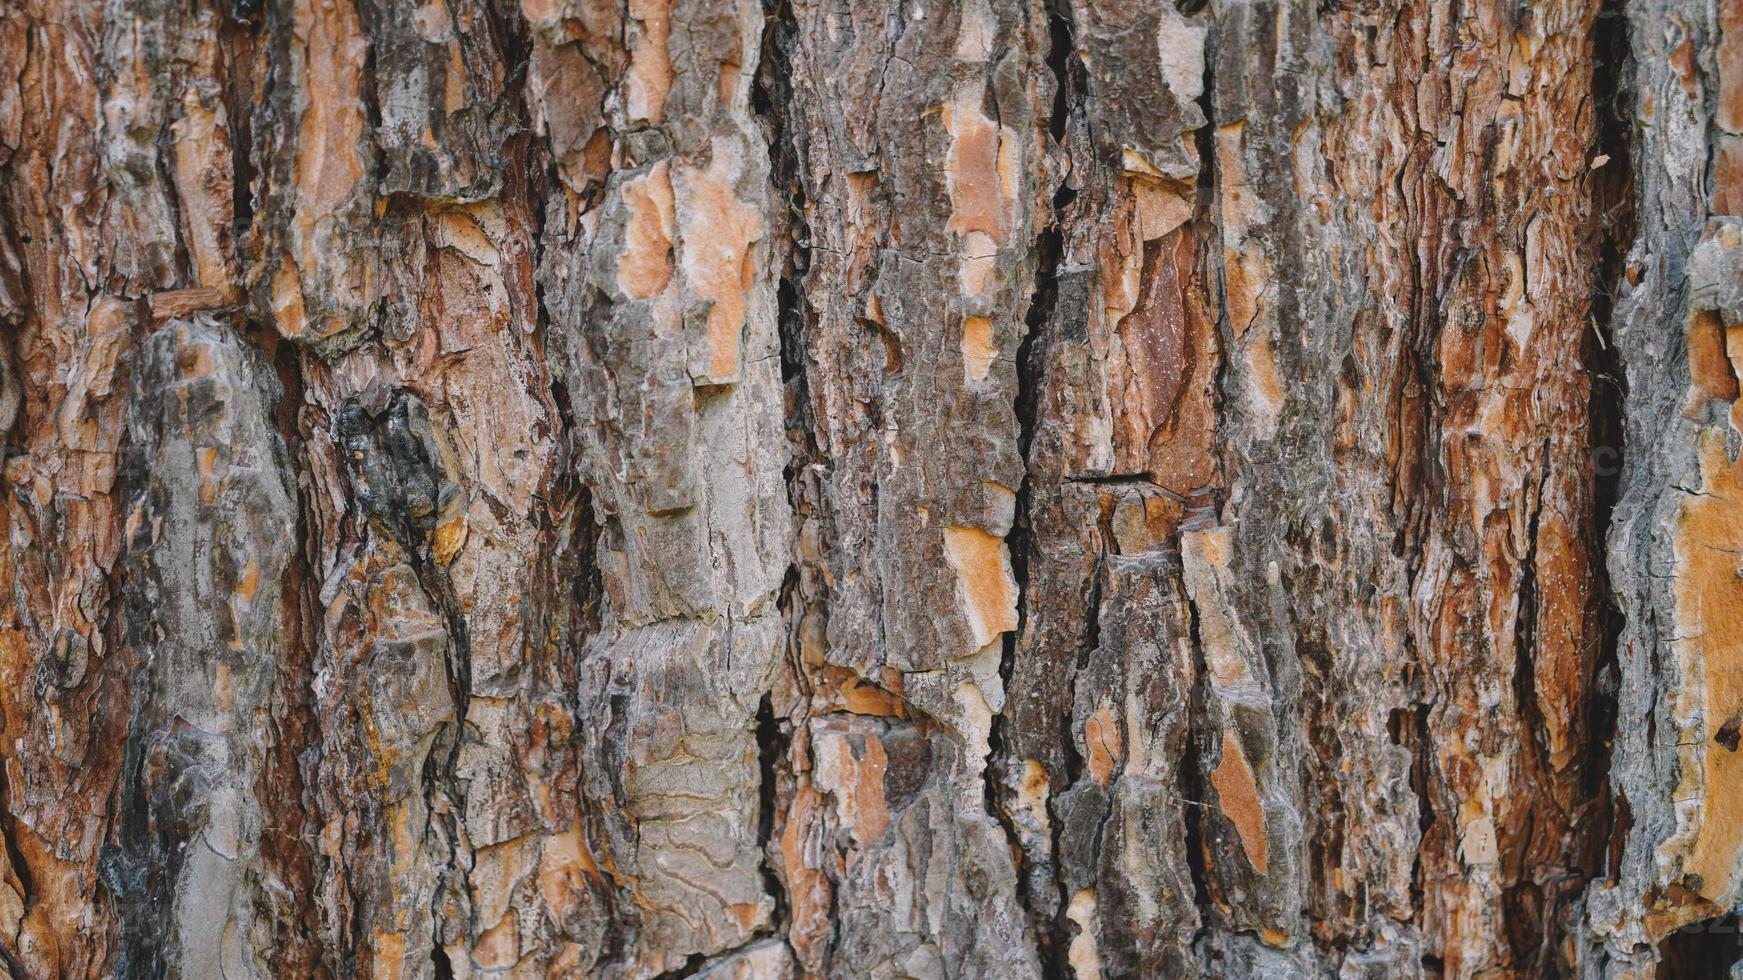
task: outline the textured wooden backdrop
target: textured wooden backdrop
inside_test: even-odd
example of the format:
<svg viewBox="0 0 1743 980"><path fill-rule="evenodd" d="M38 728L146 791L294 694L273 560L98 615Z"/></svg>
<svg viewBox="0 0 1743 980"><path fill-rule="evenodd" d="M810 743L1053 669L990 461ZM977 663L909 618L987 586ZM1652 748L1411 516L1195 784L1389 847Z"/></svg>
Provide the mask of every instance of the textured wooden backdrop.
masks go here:
<svg viewBox="0 0 1743 980"><path fill-rule="evenodd" d="M4 0L0 13L0 887L0 966L16 977L323 977L1718 977L1742 952L1731 911L1743 896L1743 408L1743 4L1729 0L776 0Z"/></svg>

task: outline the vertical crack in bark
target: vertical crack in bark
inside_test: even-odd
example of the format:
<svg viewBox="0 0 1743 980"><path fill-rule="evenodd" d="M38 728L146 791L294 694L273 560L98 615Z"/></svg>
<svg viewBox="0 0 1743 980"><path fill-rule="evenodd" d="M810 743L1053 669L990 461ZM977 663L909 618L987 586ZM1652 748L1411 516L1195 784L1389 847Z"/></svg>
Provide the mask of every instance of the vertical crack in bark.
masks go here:
<svg viewBox="0 0 1743 980"><path fill-rule="evenodd" d="M752 116L758 120L767 141L773 201L778 211L770 221L778 239L772 250L776 263L776 324L784 398L784 426L794 454L782 473L789 506L794 505L802 492L795 477L802 458L815 458L815 447L808 444L811 430L804 363L803 333L808 315L802 281L809 268L810 248L803 183L800 179L796 147L787 130L787 111L791 96L791 69L786 50L799 30L788 0L764 0L765 25L759 48L757 73L750 95ZM766 931L787 941L793 904L776 865L776 826L785 820L780 812L782 768L791 751L794 726L805 721L778 718L772 693L765 693L759 704L756 729L759 769L757 841L765 890L775 902ZM783 626L782 658L775 669L776 682L785 668L797 678L803 669L790 653L802 610L796 554L787 567L776 603ZM802 697L799 708L808 718L808 705Z"/></svg>
<svg viewBox="0 0 1743 980"><path fill-rule="evenodd" d="M1007 540L1015 589L1016 627L1003 635L999 672L1003 689L1010 692L1018 644L1028 624L1030 552L1034 542L1030 516L1033 494L1030 453L1038 420L1041 352L1035 348L1052 326L1058 289L1058 274L1064 246L1062 223L1075 194L1060 174L1046 225L1035 238L1036 267L1034 285L1015 357L1017 384L1012 408L1019 427L1018 451L1024 473L1015 494L1014 517ZM1000 802L999 772L1022 765L1011 757L1007 732L1010 723L1008 709L994 715L989 732L989 763L983 774L986 812L999 823L1017 863L1017 895L1033 933L1037 955L1047 975L1065 975L1068 968L1060 923L1040 921L1042 907L1030 891L1029 877L1023 873L1021 839L1011 814ZM1047 130L1056 148L1062 146L1077 91L1071 81L1073 26L1070 0L1047 0L1043 9L1047 19L1049 46L1045 60L1055 86ZM1062 922L1069 899L1062 876L1057 885L1056 914ZM1052 822L1054 854L1059 853L1059 819ZM1066 752L1073 752L1067 721ZM1070 698L1062 708L1070 714Z"/></svg>
<svg viewBox="0 0 1743 980"><path fill-rule="evenodd" d="M1212 927L1209 914L1213 907L1206 859L1206 843L1202 812L1205 807L1199 775L1202 771L1202 753L1197 725L1189 725L1176 779L1177 802L1181 805L1186 838L1185 853L1194 891L1194 903L1199 910L1199 923L1195 939ZM1188 697L1189 710L1194 720L1208 716L1204 703L1206 667L1197 604L1188 597L1185 606L1188 616L1188 634L1195 677L1199 678Z"/></svg>
<svg viewBox="0 0 1743 980"><path fill-rule="evenodd" d="M316 940L319 918L314 902L316 883L314 828L318 825L318 806L311 791L313 772L306 769L319 754L320 721L317 713L313 664L320 619L319 587L312 569L315 551L308 488L312 485L299 424L299 409L304 403L303 351L279 341L271 329L250 321L245 336L264 352L284 391L271 420L282 441L295 499L295 542L283 587L285 650L279 664L278 688L284 715L275 719L277 734L257 784L261 800L294 799L296 805L266 807L261 850L295 890L297 918L289 922L274 920L275 946L281 954L280 968L312 977L331 967Z"/></svg>
<svg viewBox="0 0 1743 980"><path fill-rule="evenodd" d="M18 896L19 901L28 906L34 902L35 890L30 870L18 845L14 802L4 765L0 765L0 847L4 848L5 858L17 880L21 892ZM0 952L8 951L6 944L0 944ZM23 975L15 969L15 975Z"/></svg>
<svg viewBox="0 0 1743 980"><path fill-rule="evenodd" d="M230 127L231 205L231 236L239 269L248 266L243 244L249 240L255 216L254 188L259 176L252 152L254 144L254 108L256 95L255 62L259 0L237 0L226 8L229 15L220 30L220 42L224 50L223 63L224 68L223 89Z"/></svg>
<svg viewBox="0 0 1743 980"><path fill-rule="evenodd" d="M1402 709L1395 709L1397 730L1392 740L1406 747L1410 754L1409 785L1416 807L1418 840L1424 839L1437 817L1429 796L1431 736L1429 715L1431 706L1418 696L1405 718ZM1423 896L1423 863L1419 846L1410 877L1412 908L1421 908Z"/></svg>
<svg viewBox="0 0 1743 980"><path fill-rule="evenodd" d="M790 735L783 732L773 710L771 695L765 693L759 704L756 730L760 779L759 788L757 837L759 850L763 857L761 866L765 890L773 897L775 905L767 932L779 934L784 931L788 909L788 898L769 857L774 834L779 796L777 784L779 763L790 744ZM789 591L783 588L783 596Z"/></svg>
<svg viewBox="0 0 1743 980"><path fill-rule="evenodd" d="M23 451L14 445L12 434L15 429L22 430L25 401L22 378L14 356L14 335L22 328L25 317L23 310L9 311L0 306L0 494L8 493L5 483L5 466L13 455ZM27 907L36 904L36 886L29 866L18 843L18 817L20 802L15 796L8 777L7 759L0 755L0 847L4 848L4 858L18 884L18 902ZM9 187L0 186L0 260L12 268L0 270L0 277L10 272L21 286L28 272L16 258L19 254L18 232ZM22 977L28 975L11 950L17 937L8 936L0 945L0 964L13 976ZM4 722L0 720L0 735L16 740L18 733L6 732ZM0 289L7 284L5 279L0 279Z"/></svg>
<svg viewBox="0 0 1743 980"><path fill-rule="evenodd" d="M1208 845L1204 817L1208 804L1204 803L1202 723L1208 716L1208 672L1198 606L1188 591L1182 588L1188 620L1188 638L1192 667L1192 685L1185 698L1188 714L1184 747L1177 772L1175 791L1182 813L1185 836L1184 851L1193 889L1198 922L1194 944L1212 928L1213 903L1207 861ZM1219 56L1220 32L1214 18L1205 42L1202 72L1202 89L1198 104L1206 122L1193 134L1199 163L1194 221L1206 221L1210 232L1204 236L1202 260L1207 267L1204 282L1219 296L1215 304L1219 335L1231 336L1224 266L1215 248L1224 237L1221 196L1223 192L1216 141L1218 129L1216 64ZM1230 356L1218 357L1212 390L1223 393L1228 382ZM1205 5L1205 0L1181 4L1182 13L1195 13ZM1182 537L1177 528L1172 541L1178 554ZM1221 430L1220 401L1212 418ZM1220 498L1213 512L1221 513ZM1227 463L1222 464L1226 481Z"/></svg>
<svg viewBox="0 0 1743 980"><path fill-rule="evenodd" d="M437 840L445 852L436 856L436 896L466 895L468 870L460 861L464 835L462 806L466 796L457 770L471 698L471 648L468 624L449 573L436 556L437 519L461 490L440 449L427 405L402 388L377 408L352 399L341 410L338 427L346 453L351 491L350 502L362 542L397 549L439 618L447 639L442 648L442 665L454 717L439 727L421 772L420 785L431 824L445 824L446 836ZM438 975L453 969L444 947L442 903L428 910L432 918L431 962ZM387 537L388 542L370 543L375 536Z"/></svg>
<svg viewBox="0 0 1743 980"><path fill-rule="evenodd" d="M174 236L173 263L177 280L189 283L198 283L198 278L185 234L179 230L193 226L199 215L186 213L174 174L174 136L169 125L163 125L158 130L153 158L155 185L160 189L161 199L169 220L178 233Z"/></svg>
<svg viewBox="0 0 1743 980"><path fill-rule="evenodd" d="M1632 147L1629 132L1631 70L1626 0L1604 0L1594 23L1593 101L1598 111L1598 152L1610 159L1593 173L1592 186L1598 257L1585 355L1591 382L1589 454L1593 470L1592 537L1600 603L1599 651L1588 681L1587 724L1589 758L1585 760L1583 792L1597 803L1599 818L1590 822L1590 833L1595 848L1606 849L1616 820L1608 775L1617 720L1619 675L1618 644L1626 618L1611 583L1609 547L1613 512L1618 498L1625 459L1624 412L1627 392L1624 361L1614 339L1614 307L1635 233ZM1607 875L1617 862L1604 853L1601 864L1586 868L1588 876Z"/></svg>
<svg viewBox="0 0 1743 980"><path fill-rule="evenodd" d="M447 853L437 859L441 865L437 875L436 895L444 898L456 894L469 898L469 868L461 862L461 844L468 836L464 823L465 790L458 771L461 749L466 740L467 718L471 695L471 647L466 620L447 571L428 552L412 563L424 591L434 600L450 636L446 664L454 705L454 721L447 734L451 741L438 764L433 752L426 760L425 795L432 821L445 818L447 826ZM433 922L430 955L436 980L450 980L455 974L445 946L443 905L439 903L431 910ZM445 805L439 808L431 796L439 785L446 798Z"/></svg>
<svg viewBox="0 0 1743 980"><path fill-rule="evenodd" d="M783 382L796 387L796 409L808 412L805 381L803 333L809 312L802 283L810 267L811 249L806 200L795 142L787 128L787 107L791 98L791 69L786 47L793 43L798 29L788 0L764 0L765 23L756 82L751 91L751 110L763 125L769 148L771 178L781 211L773 224L786 232L787 240L778 250L782 268L777 278L777 319ZM789 431L811 432L808 418L796 427L789 419Z"/></svg>
<svg viewBox="0 0 1743 980"><path fill-rule="evenodd" d="M1518 612L1515 624L1516 654L1511 682L1520 717L1520 754L1527 770L1547 784L1553 777L1546 757L1549 732L1535 693L1536 649L1539 638L1537 610L1542 599L1537 573L1544 490L1550 475L1546 467L1533 495L1526 539L1526 553L1519 562ZM1534 831L1540 824L1537 807L1557 808L1553 792L1545 792L1538 805L1527 809L1513 845L1504 849L1511 864L1503 903L1514 913L1507 919L1505 934L1515 963L1544 965L1558 934L1543 887L1546 878L1565 869L1534 867ZM1549 459L1547 440L1542 451Z"/></svg>

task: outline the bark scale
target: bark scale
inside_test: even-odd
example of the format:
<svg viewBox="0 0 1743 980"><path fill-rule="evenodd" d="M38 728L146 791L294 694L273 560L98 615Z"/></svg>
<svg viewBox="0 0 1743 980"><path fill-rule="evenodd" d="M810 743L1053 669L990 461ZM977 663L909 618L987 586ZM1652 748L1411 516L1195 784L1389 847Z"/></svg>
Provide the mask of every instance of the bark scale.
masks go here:
<svg viewBox="0 0 1743 980"><path fill-rule="evenodd" d="M676 0L16 0L0 11L0 733L0 962L13 976L1708 976L1735 961L1743 778L1739 358L1743 305L1743 6L1666 0L1244 2Z"/></svg>

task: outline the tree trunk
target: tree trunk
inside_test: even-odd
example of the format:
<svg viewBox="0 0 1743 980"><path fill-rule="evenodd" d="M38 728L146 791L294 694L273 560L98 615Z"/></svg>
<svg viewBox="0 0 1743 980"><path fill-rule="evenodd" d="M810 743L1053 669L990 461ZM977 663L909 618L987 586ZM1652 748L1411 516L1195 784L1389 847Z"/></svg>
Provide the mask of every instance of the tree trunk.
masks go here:
<svg viewBox="0 0 1743 980"><path fill-rule="evenodd" d="M0 39L0 965L14 977L1538 977L1720 976L1737 959L1743 864L1743 4L1724 0L1209 0L625 0L7 0Z"/></svg>

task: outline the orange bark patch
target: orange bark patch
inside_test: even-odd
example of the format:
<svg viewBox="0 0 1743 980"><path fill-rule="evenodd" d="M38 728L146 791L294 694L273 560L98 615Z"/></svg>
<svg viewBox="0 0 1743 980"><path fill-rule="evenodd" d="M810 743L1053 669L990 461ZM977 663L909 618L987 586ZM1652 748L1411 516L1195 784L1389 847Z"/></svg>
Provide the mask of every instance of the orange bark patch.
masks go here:
<svg viewBox="0 0 1743 980"><path fill-rule="evenodd" d="M1115 436L1116 465L1129 472L1149 468L1150 446L1155 435L1168 429L1195 355L1189 342L1192 325L1188 321L1182 264L1193 260L1187 234L1147 243L1142 248L1141 273L1127 277L1143 284L1134 298L1137 305L1117 321L1118 356L1109 356L1110 386L1119 398Z"/></svg>
<svg viewBox="0 0 1743 980"><path fill-rule="evenodd" d="M372 953L369 973L374 976L389 977L397 977L402 976L406 951L406 937L401 933L377 930L372 936Z"/></svg>
<svg viewBox="0 0 1743 980"><path fill-rule="evenodd" d="M576 910L587 893L589 881L600 881L602 876L594 860L578 820L568 831L544 839L538 878L540 893L547 907L560 915Z"/></svg>
<svg viewBox="0 0 1743 980"><path fill-rule="evenodd" d="M468 537L469 526L465 513L457 513L444 519L437 524L433 535L434 556L438 563L445 565L450 563L464 545Z"/></svg>
<svg viewBox="0 0 1743 980"><path fill-rule="evenodd" d="M1019 163L1014 140L981 111L979 90L965 89L943 107L943 122L952 139L946 162L947 187L954 208L947 230L965 236L977 232L987 235L997 247L1005 242L1008 211L1015 199Z"/></svg>
<svg viewBox="0 0 1743 980"><path fill-rule="evenodd" d="M741 336L746 318L747 293L755 279L755 260L750 246L762 238L763 228L759 212L739 198L733 186L738 170L737 151L725 142L717 140L708 170L684 169L681 178L682 207L681 250L683 267L691 292L711 304L707 316L707 333L700 364L692 364L692 372L711 384L730 383L738 378Z"/></svg>
<svg viewBox="0 0 1743 980"><path fill-rule="evenodd" d="M1578 714L1582 706L1581 657L1586 629L1585 616L1590 596L1589 559L1584 541L1562 513L1546 510L1540 519L1537 553L1539 591L1537 619L1538 650L1533 660L1534 686L1548 741L1550 765L1558 771L1567 769L1582 746L1577 738Z"/></svg>
<svg viewBox="0 0 1743 980"><path fill-rule="evenodd" d="M302 56L301 109L292 176L297 198L289 226L291 244L271 282L276 327L283 336L295 338L312 332L331 336L349 325L338 320L312 324L307 319L302 292L304 275L316 281L327 279L328 269L348 274L323 286L342 302L368 299L374 287L368 267L346 270L346 257L336 246L334 226L340 223L338 214L356 200L366 165L360 147L367 125L362 97L362 68L367 62L368 44L357 9L347 0L320 3L296 3L292 28Z"/></svg>
<svg viewBox="0 0 1743 980"><path fill-rule="evenodd" d="M1743 137L1721 134L1713 151L1711 209L1715 216L1734 216L1743 215Z"/></svg>
<svg viewBox="0 0 1743 980"><path fill-rule="evenodd" d="M963 333L961 347L964 363L965 379L969 382L985 381L997 351L993 342L991 320L985 317L968 316L963 319Z"/></svg>
<svg viewBox="0 0 1743 980"><path fill-rule="evenodd" d="M1692 384L1703 399L1719 399L1734 402L1739 396L1739 383L1727 350L1727 334L1718 311L1700 310L1693 313L1688 325L1689 364ZM1699 408L1699 404L1689 406L1690 410Z"/></svg>
<svg viewBox="0 0 1743 980"><path fill-rule="evenodd" d="M1247 247L1246 237L1252 226L1258 223L1260 204L1246 184L1242 150L1244 124L1236 124L1219 129L1216 139L1220 178L1224 181L1221 197L1225 244L1224 259L1229 319L1236 338L1242 338L1258 315L1260 294L1266 278L1266 264L1256 245Z"/></svg>
<svg viewBox="0 0 1743 980"><path fill-rule="evenodd" d="M1689 891L1679 884L1674 884L1649 898L1648 906L1651 910L1644 916L1643 923L1650 941L1657 943L1670 934L1692 923L1724 915L1727 910Z"/></svg>
<svg viewBox="0 0 1743 980"><path fill-rule="evenodd" d="M1269 339L1261 335L1255 334L1247 339L1243 347L1247 364L1247 390L1251 404L1257 411L1262 419L1274 427L1280 417L1284 398L1284 391L1277 365L1275 349Z"/></svg>
<svg viewBox="0 0 1743 980"><path fill-rule="evenodd" d="M626 182L622 191L629 215L624 234L624 249L618 263L618 285L631 299L648 299L663 292L673 273L672 244L675 228L673 191L666 163L658 163L645 175Z"/></svg>
<svg viewBox="0 0 1743 980"><path fill-rule="evenodd" d="M982 648L1003 633L1017 627L1016 588L1004 539L979 528L946 525L943 530L947 558L957 574L965 613L973 631L976 649Z"/></svg>
<svg viewBox="0 0 1743 980"><path fill-rule="evenodd" d="M250 561L239 578L234 589L234 595L244 603L251 602L258 589L260 581L259 569L256 563Z"/></svg>
<svg viewBox="0 0 1743 980"><path fill-rule="evenodd" d="M474 965L487 970L505 970L513 966L519 959L518 932L518 916L513 909L509 909L500 921L482 933L468 956Z"/></svg>
<svg viewBox="0 0 1743 980"><path fill-rule="evenodd" d="M1246 183L1243 157L1244 123L1221 127L1215 136L1220 176L1223 182L1222 211L1224 230L1224 275L1228 318L1247 366L1244 389L1250 407L1265 425L1274 428L1279 418L1283 400L1283 389L1271 340L1264 331L1250 331L1261 317L1263 292L1270 277L1270 262L1261 245L1247 236L1262 219L1262 204Z"/></svg>
<svg viewBox="0 0 1743 980"><path fill-rule="evenodd" d="M1067 916L1078 929L1070 943L1066 954L1075 976L1084 980L1099 980L1102 976L1103 961L1099 954L1096 937L1099 932L1097 895L1093 889L1081 889L1074 895L1067 909Z"/></svg>
<svg viewBox="0 0 1743 980"><path fill-rule="evenodd" d="M560 0L522 0L521 7L523 15L531 24L540 25L555 18L563 6Z"/></svg>
<svg viewBox="0 0 1743 980"><path fill-rule="evenodd" d="M717 82L717 92L720 102L724 105L733 105L736 100L739 81L741 74L740 66L732 62L723 62L720 67Z"/></svg>
<svg viewBox="0 0 1743 980"><path fill-rule="evenodd" d="M632 42L631 61L625 88L626 107L631 119L657 124L663 121L665 104L672 81L672 69L668 47L670 31L670 0L629 0L629 14L640 26L640 35Z"/></svg>
<svg viewBox="0 0 1743 980"><path fill-rule="evenodd" d="M888 766L888 756L879 737L869 734L857 738L838 729L819 732L815 744L816 778L817 786L833 795L837 814L842 826L850 831L859 846L864 847L879 839L888 827L890 817L884 793L884 781ZM861 743L857 752L855 742Z"/></svg>
<svg viewBox="0 0 1743 980"><path fill-rule="evenodd" d="M1743 466L1731 461L1723 432L1712 428L1701 433L1698 444L1703 476L1703 494L1685 498L1676 530L1677 634L1693 647L1684 654L1700 665L1678 698L1677 712L1700 711L1700 742L1682 745L1685 766L1698 768L1701 786L1679 788L1679 796L1691 789L1702 802L1702 811L1687 869L1701 877L1700 895L1714 901L1731 892L1737 878L1736 865L1743 846L1743 820L1736 819L1738 801L1743 800L1743 755L1739 751L1738 731L1743 722L1743 576L1738 575L1743 553ZM1697 704L1683 703L1691 695L1698 697Z"/></svg>
<svg viewBox="0 0 1743 980"><path fill-rule="evenodd" d="M275 326L282 337L293 338L302 336L308 332L307 316L301 289L300 273L295 263L287 258L274 275L271 286L272 294L272 305Z"/></svg>
<svg viewBox="0 0 1743 980"><path fill-rule="evenodd" d="M1016 786L1016 792L1012 814L1018 825L1041 836L1051 836L1049 811L1048 807L1050 782L1046 769L1038 760L1031 758L1023 760L1022 777Z"/></svg>
<svg viewBox="0 0 1743 980"><path fill-rule="evenodd" d="M1231 537L1228 527L1187 532L1180 535L1185 584L1200 617L1200 629L1207 668L1213 684L1219 688L1232 687L1248 680L1252 674L1243 653L1244 646L1238 625L1223 600L1223 582L1231 573Z"/></svg>
<svg viewBox="0 0 1743 980"><path fill-rule="evenodd" d="M1182 185L1137 176L1126 179L1125 185L1133 196L1138 239L1145 242L1157 240L1178 228L1191 218L1193 212L1195 191L1190 185Z"/></svg>
<svg viewBox="0 0 1743 980"><path fill-rule="evenodd" d="M328 216L350 201L365 167L357 146L366 126L361 94L361 69L366 63L367 44L356 8L344 0L295 4L294 30L305 49L305 107L301 116L295 166L295 184L316 215Z"/></svg>
<svg viewBox="0 0 1743 980"><path fill-rule="evenodd" d="M847 711L854 714L887 717L906 717L906 705L895 695L881 688L849 669L829 665L823 668L824 676L838 684L837 691L841 705Z"/></svg>
<svg viewBox="0 0 1743 980"><path fill-rule="evenodd" d="M1089 767L1092 778L1101 785L1107 786L1122 757L1122 740L1118 721L1111 707L1102 706L1085 723L1084 738L1088 754Z"/></svg>
<svg viewBox="0 0 1743 980"><path fill-rule="evenodd" d="M1184 514L1184 506L1170 497L1127 493L1109 498L1111 502L1105 505L1111 507L1110 527L1120 554L1138 554L1151 549L1165 542L1172 536Z"/></svg>
<svg viewBox="0 0 1743 980"><path fill-rule="evenodd" d="M1255 776L1239 742L1232 732L1224 731L1221 760L1211 777L1222 811L1234 825L1247 858L1256 870L1266 874L1268 866L1268 843L1262 806L1258 795Z"/></svg>
<svg viewBox="0 0 1743 980"><path fill-rule="evenodd" d="M1720 37L1717 46L1717 64L1720 80L1718 105L1715 114L1715 120L1721 129L1729 133L1743 133L1743 5L1728 2L1719 4Z"/></svg>
<svg viewBox="0 0 1743 980"><path fill-rule="evenodd" d="M219 475L217 471L217 449L213 447L202 447L196 450L196 463L200 476L199 498L202 505L210 507L215 504L219 488Z"/></svg>
<svg viewBox="0 0 1743 980"><path fill-rule="evenodd" d="M890 822L884 794L884 781L888 766L888 757L880 739L873 736L867 738L864 758L859 766L855 788L859 818L859 833L863 833L861 840L870 841L881 837Z"/></svg>
<svg viewBox="0 0 1743 980"><path fill-rule="evenodd" d="M220 290L227 294L234 292L234 270L228 252L229 226L232 216L232 179L229 171L230 145L228 133L214 111L204 106L192 86L183 98L183 116L172 125L175 183L182 205L180 212L188 227L188 244L198 283L205 288Z"/></svg>
<svg viewBox="0 0 1743 980"><path fill-rule="evenodd" d="M172 319L185 318L198 311L220 308L235 303L238 297L236 290L232 286L223 289L200 287L196 288L163 291L152 293L148 300L151 319L160 323Z"/></svg>
<svg viewBox="0 0 1743 980"><path fill-rule="evenodd" d="M807 862L808 845L820 835L819 794L807 780L802 780L795 794L780 836L782 863L788 885L788 898L791 905L787 938L803 964L816 964L821 960L825 944L832 933L831 908L831 886L825 873Z"/></svg>
<svg viewBox="0 0 1743 980"><path fill-rule="evenodd" d="M732 903L727 908L728 912L741 928L748 932L754 930L758 923L759 915L764 907L759 903Z"/></svg>

